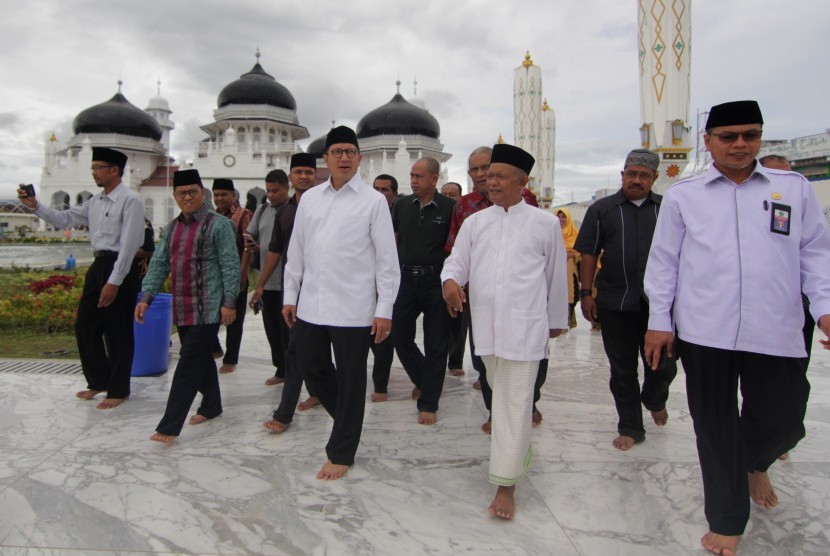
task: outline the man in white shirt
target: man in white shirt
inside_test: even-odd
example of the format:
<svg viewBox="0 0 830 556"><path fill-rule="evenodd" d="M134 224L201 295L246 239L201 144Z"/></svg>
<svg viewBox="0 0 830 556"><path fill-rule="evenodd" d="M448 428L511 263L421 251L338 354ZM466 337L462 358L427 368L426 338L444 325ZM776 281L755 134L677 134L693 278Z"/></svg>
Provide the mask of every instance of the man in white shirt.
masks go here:
<svg viewBox="0 0 830 556"><path fill-rule="evenodd" d="M763 119L756 101L737 101L714 106L709 113L704 140L714 162L708 171L673 185L664 195L643 283L651 306L645 351L652 368L656 368L662 354L672 356L676 327L677 347L685 371L687 395L695 431L704 487L705 512L710 531L700 539L706 549L717 554L734 554L749 517L749 498L768 509L779 503L766 470L779 456L793 448L804 435L802 412L810 389L800 361L806 355L802 329L804 318L801 300L802 287L811 303L811 311L823 333L830 334L830 235L811 185L800 174L765 169L755 160L761 145ZM742 399L740 414L737 404L737 388L740 380Z"/></svg>
<svg viewBox="0 0 830 556"><path fill-rule="evenodd" d="M335 480L344 476L354 461L361 434L365 406L368 353L371 341L378 343L390 336L392 309L399 285L400 273L391 218L385 198L362 180L358 173L361 157L355 132L348 127L340 126L328 132L323 158L331 172L329 180L305 193L298 210L286 260L283 315L288 325L295 328L297 363L306 382L335 422L325 451L328 459L316 476L320 480ZM333 347L336 370L332 369L329 357Z"/></svg>
<svg viewBox="0 0 830 556"><path fill-rule="evenodd" d="M38 202L35 197L27 197L23 189L18 190L20 201L41 218L59 228L67 229L87 225L95 259L86 273L83 292L79 301L75 331L83 372L88 384L87 389L76 393L77 398L91 400L100 392L106 392L106 398L97 405L98 409L110 409L118 406L130 396L130 375L134 351L133 310L140 287L140 269L135 256L144 239L144 203L140 196L123 184L122 178L128 157L119 151L95 146L92 153L92 176L97 186L104 190L83 204L59 211Z"/></svg>
<svg viewBox="0 0 830 556"><path fill-rule="evenodd" d="M441 274L446 302L451 315L455 316L462 310L465 297L463 286L469 283L470 306L476 355L482 356L493 393L491 450L489 478L499 488L488 510L492 515L510 520L515 513L514 492L516 482L526 473L532 454L531 436L534 387L540 361L548 357L548 339L557 337L568 328L567 301L566 252L558 219L553 214L523 203L522 192L534 163L533 157L520 148L505 144L494 145L488 173L489 198L495 205L470 215L461 227Z"/></svg>

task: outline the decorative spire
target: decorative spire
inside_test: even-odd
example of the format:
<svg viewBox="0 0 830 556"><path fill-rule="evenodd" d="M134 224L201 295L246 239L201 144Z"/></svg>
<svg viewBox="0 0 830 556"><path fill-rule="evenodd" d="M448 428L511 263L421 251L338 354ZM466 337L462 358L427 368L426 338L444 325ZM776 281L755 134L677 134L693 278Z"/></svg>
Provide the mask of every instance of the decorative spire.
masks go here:
<svg viewBox="0 0 830 556"><path fill-rule="evenodd" d="M397 94L400 94L400 87L401 83L400 79L398 79L396 80Z"/></svg>
<svg viewBox="0 0 830 556"><path fill-rule="evenodd" d="M161 84L160 77L159 75L157 78L157 96L161 96L160 93L160 88Z"/></svg>
<svg viewBox="0 0 830 556"><path fill-rule="evenodd" d="M117 80L118 90L119 95L121 92L121 88L123 84L123 81L119 78L118 82Z"/></svg>
<svg viewBox="0 0 830 556"><path fill-rule="evenodd" d="M417 84L418 84L417 80L417 76L415 74L413 84L414 87L414 91L413 96L417 96Z"/></svg>
<svg viewBox="0 0 830 556"><path fill-rule="evenodd" d="M524 60L522 63L523 66L527 68L533 66L533 62L530 55L528 50L525 55Z"/></svg>
<svg viewBox="0 0 830 556"><path fill-rule="evenodd" d="M545 98L542 105L542 111L548 111L550 108L548 104L547 99Z"/></svg>
<svg viewBox="0 0 830 556"><path fill-rule="evenodd" d="M505 142L503 137L501 133L500 132L497 140L497 144L504 144Z"/></svg>
<svg viewBox="0 0 830 556"><path fill-rule="evenodd" d="M261 55L259 47L257 47L255 54L256 60L258 64Z"/></svg>
<svg viewBox="0 0 830 556"><path fill-rule="evenodd" d="M53 131L50 137L49 141L52 142L57 142L58 140L54 132L55 131Z"/></svg>

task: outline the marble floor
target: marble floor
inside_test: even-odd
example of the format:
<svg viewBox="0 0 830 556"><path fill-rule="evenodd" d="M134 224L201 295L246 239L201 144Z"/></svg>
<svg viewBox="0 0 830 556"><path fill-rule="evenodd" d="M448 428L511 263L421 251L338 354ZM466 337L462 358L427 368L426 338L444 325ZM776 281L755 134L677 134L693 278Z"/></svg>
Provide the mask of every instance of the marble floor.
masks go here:
<svg viewBox="0 0 830 556"><path fill-rule="evenodd" d="M331 421L320 407L300 414L286 434L272 435L262 428L278 400L281 388L262 385L271 372L266 360L267 345L259 318L249 313L243 345L244 356L236 373L221 377L225 414L206 425L188 426L171 446L148 441L163 411L172 375L133 379L133 399L114 410L102 411L72 395L83 386L81 376L0 374L0 554L328 554L472 554L599 555L703 554L698 540L705 531L700 474L681 372L672 387L669 424L663 428L647 425L647 441L624 454L612 448L616 417L607 383L607 367L599 336L583 324L552 344L552 364L540 406L545 421L534 433L535 457L528 475L517 487L517 515L511 523L489 517L486 510L495 488L486 481L490 439L478 430L486 415L472 376L447 378L437 426L418 426L408 380L396 359L388 403L367 404L363 437L356 464L342 481L316 481ZM830 354L816 348L811 374L813 390L807 421L808 436L786 462L777 462L771 472L781 503L772 511L753 507L741 554L830 554Z"/></svg>

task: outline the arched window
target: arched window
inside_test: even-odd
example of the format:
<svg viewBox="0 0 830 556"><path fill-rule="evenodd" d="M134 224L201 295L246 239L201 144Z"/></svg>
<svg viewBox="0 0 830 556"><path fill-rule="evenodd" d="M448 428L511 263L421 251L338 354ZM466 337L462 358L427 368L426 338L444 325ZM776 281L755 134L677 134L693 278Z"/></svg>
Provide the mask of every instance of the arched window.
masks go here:
<svg viewBox="0 0 830 556"><path fill-rule="evenodd" d="M237 142L241 144L246 142L246 136L245 129L241 127L237 129Z"/></svg>
<svg viewBox="0 0 830 556"><path fill-rule="evenodd" d="M258 127L254 127L252 131L252 142L255 143L260 143L261 141L261 129Z"/></svg>
<svg viewBox="0 0 830 556"><path fill-rule="evenodd" d="M272 144L276 142L276 130L272 129L270 130L269 131L269 143L271 143Z"/></svg>

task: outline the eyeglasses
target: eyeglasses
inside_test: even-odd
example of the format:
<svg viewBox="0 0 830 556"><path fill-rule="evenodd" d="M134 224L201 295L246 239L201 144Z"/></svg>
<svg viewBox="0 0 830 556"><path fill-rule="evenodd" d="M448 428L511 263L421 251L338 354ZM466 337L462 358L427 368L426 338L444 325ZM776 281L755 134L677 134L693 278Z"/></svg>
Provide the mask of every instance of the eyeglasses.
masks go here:
<svg viewBox="0 0 830 556"><path fill-rule="evenodd" d="M197 197L201 193L202 189L177 190L175 191L175 195L179 198L183 199L188 197L193 198Z"/></svg>
<svg viewBox="0 0 830 556"><path fill-rule="evenodd" d="M481 173L485 173L489 170L490 164L486 164L475 167L473 167L469 168L468 173L471 175L481 172Z"/></svg>
<svg viewBox="0 0 830 556"><path fill-rule="evenodd" d="M709 133L710 136L714 136L718 138L723 142L728 143L734 143L740 136L745 141L750 142L759 140L762 136L762 130L754 129L749 131L738 132Z"/></svg>
<svg viewBox="0 0 830 556"><path fill-rule="evenodd" d="M89 168L93 171L96 171L113 167L113 165L93 165Z"/></svg>
<svg viewBox="0 0 830 556"><path fill-rule="evenodd" d="M355 149L341 149L337 148L335 149L331 149L328 154L336 158L340 158L345 154L349 159L354 158L359 152Z"/></svg>

